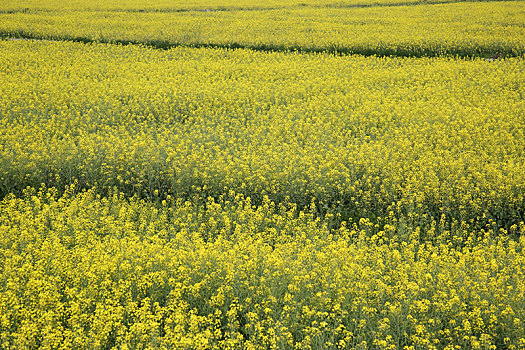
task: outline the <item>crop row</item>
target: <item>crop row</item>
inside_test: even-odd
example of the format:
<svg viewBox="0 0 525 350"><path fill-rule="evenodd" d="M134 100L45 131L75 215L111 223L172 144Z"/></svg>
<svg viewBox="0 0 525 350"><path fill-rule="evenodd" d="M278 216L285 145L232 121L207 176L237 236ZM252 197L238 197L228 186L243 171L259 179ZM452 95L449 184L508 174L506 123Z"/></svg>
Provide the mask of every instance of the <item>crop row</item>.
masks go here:
<svg viewBox="0 0 525 350"><path fill-rule="evenodd" d="M522 349L525 345L525 239L512 240L493 231L493 226L479 232L459 228L451 232L438 223L425 235L435 235L435 243L419 243L420 229L410 230L408 239L402 241L391 223L374 224L362 219L360 226L342 227L334 236L327 230L326 223L313 218L311 213L298 213L293 205L276 205L266 199L258 208L238 194L232 201L210 200L201 208L180 200L169 199L157 207L136 199L129 201L116 193L101 199L92 190L76 196L68 192L57 198L56 192L27 190L21 199L9 196L0 202L0 339L1 348L29 348L216 349L351 349L456 349ZM525 233L524 225L517 229Z"/></svg>
<svg viewBox="0 0 525 350"><path fill-rule="evenodd" d="M343 7L384 6L394 6L406 4L429 4L436 3L457 2L462 0L332 0L328 1L314 0L245 0L241 2L233 0L194 0L190 2L182 0L156 0L152 1L144 0L74 0L66 2L59 0L5 0L0 3L0 12L8 13L19 12L50 11L120 11L143 12L173 12L196 11L228 11L259 10L285 8L310 7Z"/></svg>
<svg viewBox="0 0 525 350"><path fill-rule="evenodd" d="M20 192L27 186L39 187L41 183L60 188L77 180L80 188L96 187L103 192L114 187L127 194L161 198L169 194L184 198L218 196L232 189L260 202L265 194L278 203L287 200L307 208L313 200L321 212L331 211L343 219L384 216L391 212L404 217L433 217L485 223L488 218L507 228L525 219L525 151L524 60L518 59L494 60L412 59L273 53L238 50L177 48L165 52L137 46L27 41L0 41L0 127L0 190L3 195Z"/></svg>
<svg viewBox="0 0 525 350"><path fill-rule="evenodd" d="M524 2L475 2L413 6L366 8L318 8L304 7L263 11L224 11L172 13L168 12L145 12L65 11L4 13L0 15L0 34L5 37L37 38L128 43L142 43L164 48L180 45L191 46L237 47L279 51L294 50L312 52L324 51L370 55L423 56L433 56L446 55L496 57L505 56L519 56L525 54L525 28L523 20Z"/></svg>

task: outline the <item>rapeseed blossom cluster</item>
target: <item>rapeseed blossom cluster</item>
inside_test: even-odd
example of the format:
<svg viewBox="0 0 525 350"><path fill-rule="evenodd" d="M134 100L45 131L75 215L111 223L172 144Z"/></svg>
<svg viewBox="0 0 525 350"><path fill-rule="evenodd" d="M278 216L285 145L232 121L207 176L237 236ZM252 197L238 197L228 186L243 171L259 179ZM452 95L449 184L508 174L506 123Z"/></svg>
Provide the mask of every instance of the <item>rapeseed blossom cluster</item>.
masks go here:
<svg viewBox="0 0 525 350"><path fill-rule="evenodd" d="M344 225L336 232L328 230L326 222L315 217L313 212L298 212L296 206L289 203L275 204L267 198L258 207L240 194L230 193L232 200L208 198L203 206L168 197L158 205L113 191L109 196L101 197L92 190L78 195L70 188L60 197L54 189L27 189L20 199L9 194L0 204L0 255L2 259L0 305L0 347L5 348L28 348L211 349L522 349L525 345L525 238L510 239L489 227L480 231L449 231L436 224L434 242L421 242L419 227L410 229L410 238L400 239L391 221L375 224L365 220L351 226ZM525 233L525 223L516 228L521 236Z"/></svg>

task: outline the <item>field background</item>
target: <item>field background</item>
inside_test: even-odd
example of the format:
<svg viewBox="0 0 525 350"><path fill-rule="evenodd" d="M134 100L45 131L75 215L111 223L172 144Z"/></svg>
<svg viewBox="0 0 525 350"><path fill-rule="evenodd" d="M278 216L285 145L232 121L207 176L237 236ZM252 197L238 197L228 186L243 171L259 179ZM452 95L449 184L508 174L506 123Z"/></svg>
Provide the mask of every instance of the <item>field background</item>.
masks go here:
<svg viewBox="0 0 525 350"><path fill-rule="evenodd" d="M525 45L525 1L281 1L209 2L153 1L8 1L0 1L0 348L93 349L525 349Z"/></svg>
<svg viewBox="0 0 525 350"><path fill-rule="evenodd" d="M494 57L521 56L525 52L523 18L525 14L525 4L520 1L505 2L462 2L447 4L417 5L396 4L392 6L300 6L280 7L273 9L241 10L230 8L220 11L182 11L161 10L157 11L111 10L36 10L0 12L0 35L9 37L63 39L85 42L141 43L163 48L181 45L199 47L248 48L259 50L352 53L368 55L423 56L471 56Z"/></svg>

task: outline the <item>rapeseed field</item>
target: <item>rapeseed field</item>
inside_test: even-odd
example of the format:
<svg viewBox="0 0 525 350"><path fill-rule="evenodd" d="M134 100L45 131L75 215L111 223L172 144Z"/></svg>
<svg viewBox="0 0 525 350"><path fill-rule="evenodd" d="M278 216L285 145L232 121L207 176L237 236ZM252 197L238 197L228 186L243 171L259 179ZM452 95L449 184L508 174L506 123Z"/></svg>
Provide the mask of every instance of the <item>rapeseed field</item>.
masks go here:
<svg viewBox="0 0 525 350"><path fill-rule="evenodd" d="M1 218L2 278L0 342L5 348L187 348L191 349L242 348L320 349L357 348L395 349L400 348L501 348L518 349L524 346L525 255L525 224L518 227L519 240L497 232L494 222L479 232L470 230L464 224L449 232L440 221L423 233L419 227L410 229L407 239L399 238L395 218L386 218L376 225L364 219L357 225L343 225L337 230L328 231L326 222L315 217L313 211L299 212L292 203L275 204L267 199L257 206L241 195L230 193L232 200L210 198L202 207L177 199L165 199L158 205L115 192L102 198L92 190L76 195L71 187L60 197L55 190L25 190L23 197L6 196L0 206ZM434 241L422 242L421 237L430 235Z"/></svg>
<svg viewBox="0 0 525 350"><path fill-rule="evenodd" d="M424 0L330 0L326 1L318 0L243 0L242 2L230 0L194 0L190 2L183 0L157 0L153 1L141 0L72 0L65 2L61 0L5 0L0 3L0 11L6 13L40 11L114 11L137 12L175 12L198 11L227 11L250 10L260 10L307 7L320 8L332 8L383 6L393 6L415 4L453 3L459 0L442 0L438 1Z"/></svg>
<svg viewBox="0 0 525 350"><path fill-rule="evenodd" d="M0 36L30 38L64 39L87 42L142 43L164 48L180 45L235 48L247 48L262 50L349 53L369 55L389 55L414 57L448 55L493 57L522 56L525 52L525 29L523 25L525 6L523 1L469 2L447 4L388 6L340 7L328 6L321 7L311 6L288 7L267 10L235 11L183 11L90 11L72 10L50 11L24 11L0 13Z"/></svg>
<svg viewBox="0 0 525 350"><path fill-rule="evenodd" d="M492 2L371 0L199 1L160 0L4 1L0 5L0 315L0 349L525 349L525 10L523 1Z"/></svg>

